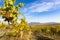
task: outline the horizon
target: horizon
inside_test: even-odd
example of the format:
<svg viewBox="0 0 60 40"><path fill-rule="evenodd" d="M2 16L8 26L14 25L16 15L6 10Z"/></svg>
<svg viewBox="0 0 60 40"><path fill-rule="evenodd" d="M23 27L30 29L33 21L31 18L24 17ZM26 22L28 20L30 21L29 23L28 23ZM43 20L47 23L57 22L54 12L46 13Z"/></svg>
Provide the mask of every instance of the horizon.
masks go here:
<svg viewBox="0 0 60 40"><path fill-rule="evenodd" d="M60 22L28 22L31 23L60 23Z"/></svg>
<svg viewBox="0 0 60 40"><path fill-rule="evenodd" d="M48 22L56 22L60 23L60 18L59 20L60 16L60 0L28 0L30 1L26 0L17 0L15 4L15 6L21 2L24 2L25 4L25 6L20 9L19 8L19 13L21 11L25 16L27 21L29 22L27 23L34 22L47 23ZM3 0L0 0L0 7L3 7ZM1 16L0 19L1 21Z"/></svg>

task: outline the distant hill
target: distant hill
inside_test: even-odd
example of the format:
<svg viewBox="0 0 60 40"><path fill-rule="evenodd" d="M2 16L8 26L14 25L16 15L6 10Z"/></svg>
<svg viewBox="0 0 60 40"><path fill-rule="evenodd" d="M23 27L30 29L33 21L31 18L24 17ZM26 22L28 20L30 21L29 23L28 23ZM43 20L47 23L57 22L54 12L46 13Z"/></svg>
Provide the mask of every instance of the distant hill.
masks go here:
<svg viewBox="0 0 60 40"><path fill-rule="evenodd" d="M40 22L32 22L30 23L28 24L30 25L40 25Z"/></svg>
<svg viewBox="0 0 60 40"><path fill-rule="evenodd" d="M56 22L46 22L48 23L44 23L47 24L60 24Z"/></svg>
<svg viewBox="0 0 60 40"><path fill-rule="evenodd" d="M41 25L45 24L43 25L48 24L60 24L60 23L54 22L50 22L44 23L36 22L32 22L28 24L31 25Z"/></svg>

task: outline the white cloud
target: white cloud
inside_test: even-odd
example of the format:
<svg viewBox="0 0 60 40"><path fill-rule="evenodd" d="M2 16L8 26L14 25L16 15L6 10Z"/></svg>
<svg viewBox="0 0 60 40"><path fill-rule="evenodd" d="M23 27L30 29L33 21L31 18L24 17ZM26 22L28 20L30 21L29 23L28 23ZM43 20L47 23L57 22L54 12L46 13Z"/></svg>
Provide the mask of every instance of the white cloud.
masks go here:
<svg viewBox="0 0 60 40"><path fill-rule="evenodd" d="M39 3L39 1L37 2L32 3L22 9L24 10L23 13L30 13L37 12L41 12L48 11L57 7L60 7L60 0L55 0L51 2L45 2Z"/></svg>
<svg viewBox="0 0 60 40"><path fill-rule="evenodd" d="M39 17L37 17L37 18L34 15L35 12L44 12L45 11L55 10L60 8L60 0L53 0L51 2L43 2L41 3L39 2L41 0L31 3L25 6L21 11L22 11L22 13L25 15L26 18L26 17L28 22L42 22L43 24L44 22L60 22L59 20L60 20L59 18L60 16L59 15L57 15L56 17L51 18L51 15L50 18L47 18L47 17L42 18L39 16ZM57 16L59 16L58 18ZM33 14L32 14L33 13ZM59 13L58 13L59 14ZM55 14L54 15L55 15ZM36 19L35 19L36 18ZM44 19L45 18L45 19ZM52 20L51 19L52 19Z"/></svg>
<svg viewBox="0 0 60 40"><path fill-rule="evenodd" d="M37 7L37 5L33 5L36 7L34 7L29 11L32 12L40 12L47 11L53 7L53 3L48 3L44 2L40 5L39 3Z"/></svg>

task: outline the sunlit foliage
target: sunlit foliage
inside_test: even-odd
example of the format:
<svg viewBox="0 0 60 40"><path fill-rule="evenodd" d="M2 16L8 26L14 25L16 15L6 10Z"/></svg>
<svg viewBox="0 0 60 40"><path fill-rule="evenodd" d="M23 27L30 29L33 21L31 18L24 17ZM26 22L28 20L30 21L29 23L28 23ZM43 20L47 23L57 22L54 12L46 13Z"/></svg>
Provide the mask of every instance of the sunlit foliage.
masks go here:
<svg viewBox="0 0 60 40"><path fill-rule="evenodd" d="M4 19L4 21L7 21L9 23L7 24L3 22L3 23L0 24L0 36L1 38L5 36L8 36L8 37L18 37L19 36L20 38L19 40L21 40L22 37L24 37L25 34L25 38L28 35L29 36L30 33L31 33L31 30L25 18L24 15L22 15L22 13L21 12L18 12L19 8L20 8L24 6L24 3L23 2L18 4L17 6L14 6L15 3L16 2L16 0L4 0L4 7L3 8L0 8L0 16L2 16L3 19ZM21 15L24 17L20 19L18 19L19 16L21 16ZM17 22L17 20L21 20L19 21L20 23ZM27 32L28 34L26 34ZM12 23L10 24L10 23ZM29 39L29 38L27 40ZM21 22L20 21L21 21Z"/></svg>

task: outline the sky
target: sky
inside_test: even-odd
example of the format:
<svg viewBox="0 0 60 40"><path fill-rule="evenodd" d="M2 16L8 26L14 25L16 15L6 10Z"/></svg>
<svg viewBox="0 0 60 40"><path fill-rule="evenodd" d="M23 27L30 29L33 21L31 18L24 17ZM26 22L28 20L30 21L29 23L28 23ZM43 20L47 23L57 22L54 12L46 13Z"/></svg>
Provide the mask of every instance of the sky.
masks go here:
<svg viewBox="0 0 60 40"><path fill-rule="evenodd" d="M32 22L38 22L42 23L51 22L56 22L60 23L60 0L16 0L15 6L16 5L20 3L20 2L24 2L25 6L19 9L20 12L23 13L26 18L26 19L29 23ZM0 7L4 6L3 5L3 0L0 0Z"/></svg>

